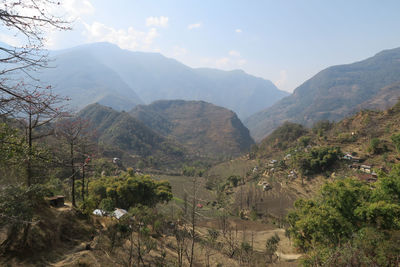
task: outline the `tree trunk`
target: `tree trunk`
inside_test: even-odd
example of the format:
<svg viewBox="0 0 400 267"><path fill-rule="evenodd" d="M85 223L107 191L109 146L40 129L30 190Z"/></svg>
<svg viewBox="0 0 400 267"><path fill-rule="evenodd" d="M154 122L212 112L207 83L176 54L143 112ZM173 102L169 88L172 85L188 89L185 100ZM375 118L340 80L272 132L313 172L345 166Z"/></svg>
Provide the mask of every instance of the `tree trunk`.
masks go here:
<svg viewBox="0 0 400 267"><path fill-rule="evenodd" d="M85 162L82 166L82 180L81 193L82 201L86 200L85 199Z"/></svg>
<svg viewBox="0 0 400 267"><path fill-rule="evenodd" d="M195 219L196 219L195 213L196 209L196 178L197 177L193 178L193 198L191 220L192 218L192 239L191 250L190 263L190 267L194 266L193 265L194 256L195 238L195 229L196 223Z"/></svg>
<svg viewBox="0 0 400 267"><path fill-rule="evenodd" d="M133 232L132 230L130 237L130 247L129 256L128 267L131 267L132 266L133 252Z"/></svg>
<svg viewBox="0 0 400 267"><path fill-rule="evenodd" d="M28 129L28 150L27 169L27 186L31 186L32 182L32 168L31 164L32 152L32 116L33 115L29 114Z"/></svg>
<svg viewBox="0 0 400 267"><path fill-rule="evenodd" d="M74 160L74 144L72 141L70 144L70 152L71 170L72 174L71 179L72 177L71 193L72 203L73 207L76 207L75 196L75 177Z"/></svg>

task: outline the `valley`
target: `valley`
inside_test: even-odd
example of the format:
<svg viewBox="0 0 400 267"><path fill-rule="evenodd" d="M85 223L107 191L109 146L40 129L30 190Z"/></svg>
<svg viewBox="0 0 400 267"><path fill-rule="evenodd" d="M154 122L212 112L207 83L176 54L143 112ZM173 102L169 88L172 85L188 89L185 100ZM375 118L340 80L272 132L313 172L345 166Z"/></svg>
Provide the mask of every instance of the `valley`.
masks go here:
<svg viewBox="0 0 400 267"><path fill-rule="evenodd" d="M0 1L0 205L0 266L14 267L27 266L160 267L263 266L400 267L400 55L399 40L392 29L399 23L398 4L319 2L296 3L265 1L244 4L239 1L193 2L114 1L52 1L42 0Z"/></svg>

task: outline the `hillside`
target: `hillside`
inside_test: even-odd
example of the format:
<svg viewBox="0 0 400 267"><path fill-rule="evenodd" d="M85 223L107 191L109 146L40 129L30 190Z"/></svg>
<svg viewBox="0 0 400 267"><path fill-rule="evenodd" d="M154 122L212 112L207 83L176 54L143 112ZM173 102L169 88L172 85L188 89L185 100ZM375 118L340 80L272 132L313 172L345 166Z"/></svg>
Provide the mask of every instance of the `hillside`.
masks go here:
<svg viewBox="0 0 400 267"><path fill-rule="evenodd" d="M288 94L280 90L270 81L255 77L239 70L231 71L223 71L215 69L195 69L157 53L134 52L120 49L118 46L107 43L96 43L59 51L54 51L51 55L54 60L52 64L58 68L45 69L39 77L44 83L53 85L57 93L71 97L70 106L80 109L91 103L98 102L118 110L128 110L143 102L148 104L157 100L169 99L202 100L230 109L236 112L240 118L244 118L269 106Z"/></svg>
<svg viewBox="0 0 400 267"><path fill-rule="evenodd" d="M258 158L270 159L271 158L278 159L282 158L289 153L293 156L300 151L309 151L313 148L320 147L337 147L344 153L349 153L362 159L363 164L365 164L381 168L390 169L392 164L399 161L399 153L391 137L400 133L400 101L392 107L384 111L363 110L336 123L330 123L326 121L322 121L315 124L313 128L307 128L301 125L293 123L285 123L276 129L259 144L257 149L253 151ZM344 175L348 175L355 174L353 170L344 168Z"/></svg>
<svg viewBox="0 0 400 267"><path fill-rule="evenodd" d="M351 64L330 67L322 71L294 90L293 94L281 100L272 106L251 116L243 122L249 128L253 137L258 141L270 133L285 121L289 121L309 126L320 120L330 120L337 121L353 113L362 108L386 108L395 102L399 95L398 84L400 80L400 48L382 51L374 56L365 60Z"/></svg>
<svg viewBox="0 0 400 267"><path fill-rule="evenodd" d="M250 147L254 142L250 136L247 128L243 125L234 112L202 101L164 100L158 101L146 106L140 104L129 113L134 117L146 124L150 128L162 135L172 138L199 154L215 157L218 156L237 156L245 152L249 151Z"/></svg>
<svg viewBox="0 0 400 267"><path fill-rule="evenodd" d="M186 151L182 146L171 140L165 138L153 131L141 122L137 120L125 112L119 112L99 104L91 104L84 109L77 115L89 121L97 134L99 144L103 145L109 153L122 158L122 160L135 163L140 160L145 161L151 156L154 165L164 165L175 164L183 161Z"/></svg>
<svg viewBox="0 0 400 267"><path fill-rule="evenodd" d="M286 122L276 129L259 144L253 148L247 157L242 157L216 165L209 169L205 175L208 180L209 186L215 189L222 203L235 213L242 211L243 216L249 219L253 217L260 218L267 222L280 223L293 207L294 202L299 198L310 199L319 193L325 183L340 181L347 177L357 181L369 183L376 181L380 176L393 170L400 162L400 101L395 105L386 111L361 111L354 115L335 123L319 122L311 129L298 124ZM397 144L392 138L397 135ZM268 187L262 188L267 183Z"/></svg>

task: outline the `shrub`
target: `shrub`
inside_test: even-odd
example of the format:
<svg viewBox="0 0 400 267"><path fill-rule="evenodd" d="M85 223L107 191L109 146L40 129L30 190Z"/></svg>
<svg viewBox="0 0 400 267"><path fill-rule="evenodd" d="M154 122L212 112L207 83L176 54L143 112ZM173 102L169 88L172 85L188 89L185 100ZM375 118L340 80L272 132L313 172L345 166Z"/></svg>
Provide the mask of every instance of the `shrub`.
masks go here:
<svg viewBox="0 0 400 267"><path fill-rule="evenodd" d="M167 202L172 199L171 187L168 181L157 181L147 176L135 176L133 177L123 174L118 177L103 177L92 182L91 183L89 189L90 196L95 200L98 206L104 199L109 199L109 200L104 200L104 204L110 205L111 200L115 208L116 207L127 209L138 204L149 206L153 206L161 202Z"/></svg>
<svg viewBox="0 0 400 267"><path fill-rule="evenodd" d="M311 199L300 199L295 202L293 211L289 212L287 219L289 226L287 230L296 247L307 253L302 262L307 266L348 266L349 261L355 266L363 266L367 261L377 266L396 266L400 249L400 223L398 219L400 215L400 164L397 164L389 174L380 174L378 180L374 186L354 179L346 179L326 184L318 195Z"/></svg>
<svg viewBox="0 0 400 267"><path fill-rule="evenodd" d="M391 136L391 139L396 148L397 152L400 153L400 134L395 134Z"/></svg>
<svg viewBox="0 0 400 267"><path fill-rule="evenodd" d="M306 153L298 153L295 158L295 161L298 168L303 175L316 174L327 170L331 168L336 161L340 158L342 154L340 148L332 147L320 147L318 148L313 148L310 152Z"/></svg>

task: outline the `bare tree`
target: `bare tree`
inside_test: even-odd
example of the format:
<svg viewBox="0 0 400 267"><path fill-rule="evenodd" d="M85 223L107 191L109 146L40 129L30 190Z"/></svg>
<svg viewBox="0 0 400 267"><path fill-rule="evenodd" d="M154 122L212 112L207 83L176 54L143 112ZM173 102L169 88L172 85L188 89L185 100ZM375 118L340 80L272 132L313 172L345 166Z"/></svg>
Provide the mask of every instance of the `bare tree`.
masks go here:
<svg viewBox="0 0 400 267"><path fill-rule="evenodd" d="M188 245L187 242L189 234L185 227L183 227L176 223L174 231L174 235L176 240L176 250L178 257L178 266L181 267L183 266L183 257Z"/></svg>
<svg viewBox="0 0 400 267"><path fill-rule="evenodd" d="M48 65L48 59L47 54L43 49L47 31L52 30L70 30L69 22L54 14L60 5L60 2L49 0L0 0L0 21L9 34L15 37L21 44L17 46L5 45L0 46L0 114L8 114L12 112L14 102L21 101L32 104L41 104L34 98L28 99L25 90L18 85L25 78L31 79L32 83L38 85L38 81L32 76L33 72Z"/></svg>
<svg viewBox="0 0 400 267"><path fill-rule="evenodd" d="M239 246L239 241L237 237L237 229L235 235L232 228L228 228L226 233L224 237L223 237L225 248L225 252L228 257L233 258L235 254L238 250Z"/></svg>
<svg viewBox="0 0 400 267"><path fill-rule="evenodd" d="M214 229L208 229L208 232L206 237L203 243L203 247L205 251L205 257L206 267L210 267L210 257L215 254L214 249L216 249L217 242L220 232Z"/></svg>
<svg viewBox="0 0 400 267"><path fill-rule="evenodd" d="M25 129L26 141L28 145L27 161L26 171L27 169L27 184L29 187L32 183L33 174L32 171L32 153L33 141L39 139L52 133L52 131L47 130L43 130L43 127L62 115L62 108L61 103L63 99L52 93L50 87L45 91L40 90L39 88L27 89L25 84L21 84L25 88L21 90L23 98L28 101L20 101L15 104L15 108L18 112L15 116ZM35 131L41 127L41 131Z"/></svg>
<svg viewBox="0 0 400 267"><path fill-rule="evenodd" d="M196 231L195 233L196 227L196 216L197 196L197 181L196 177L193 177L193 183L192 194L193 192L192 201L191 221L191 235L192 239L191 248L190 261L189 259L190 267L194 266L193 265L194 257L194 253L196 237Z"/></svg>
<svg viewBox="0 0 400 267"><path fill-rule="evenodd" d="M227 232L229 223L228 220L228 215L224 207L222 214L219 217L219 221L218 219L219 225L220 226L223 236L224 237L225 237Z"/></svg>
<svg viewBox="0 0 400 267"><path fill-rule="evenodd" d="M29 72L36 69L47 66L47 54L43 52L46 31L51 29L66 30L70 29L69 22L62 19L54 14L55 9L60 6L60 2L49 0L0 0L0 20L5 28L23 44L18 47L4 46L0 46L0 61L2 67L0 70L0 77L2 77L0 85L0 91L10 95L12 97L20 98L24 99L17 89L8 85L9 78L4 78L4 74L14 73L20 71L30 76Z"/></svg>
<svg viewBox="0 0 400 267"><path fill-rule="evenodd" d="M89 131L88 122L81 119L82 118L76 117L78 118L71 118L62 120L57 123L56 130L56 136L65 141L69 147L69 163L68 165L71 169L71 191L72 205L76 207L75 194L75 182L77 172L75 168L76 161L75 163L76 157L75 153L76 151L76 147L80 142L85 140L85 136L87 135ZM84 185L81 187L84 188Z"/></svg>

